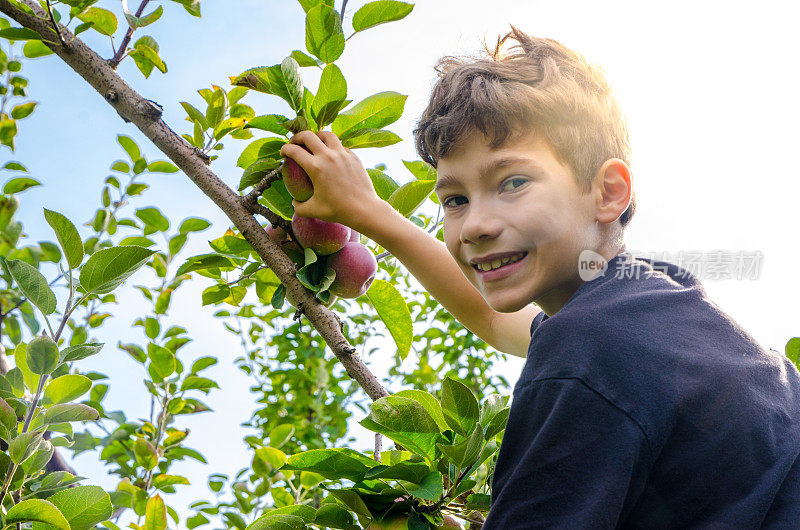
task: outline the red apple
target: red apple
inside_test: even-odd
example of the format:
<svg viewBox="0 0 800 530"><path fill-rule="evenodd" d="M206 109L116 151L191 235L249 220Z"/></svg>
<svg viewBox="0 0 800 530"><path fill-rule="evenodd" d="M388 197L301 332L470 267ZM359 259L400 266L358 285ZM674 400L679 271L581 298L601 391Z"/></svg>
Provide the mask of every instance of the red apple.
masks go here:
<svg viewBox="0 0 800 530"><path fill-rule="evenodd" d="M378 266L376 258L370 250L360 243L350 241L344 247L329 258L328 264L336 273L335 279L329 289L331 293L344 298L355 298L364 294L369 288L377 272Z"/></svg>
<svg viewBox="0 0 800 530"><path fill-rule="evenodd" d="M287 190L294 199L301 202L309 199L313 194L313 184L305 170L291 158L285 157L282 169L283 182ZM307 150L304 146L300 146Z"/></svg>
<svg viewBox="0 0 800 530"><path fill-rule="evenodd" d="M349 241L354 242L360 242L360 233L356 231L351 229L351 235Z"/></svg>
<svg viewBox="0 0 800 530"><path fill-rule="evenodd" d="M315 251L318 255L330 255L342 249L348 241L350 236L350 230L347 226L337 223L329 223L315 218L301 217L295 214L292 219L292 229L300 245L305 248L310 248Z"/></svg>

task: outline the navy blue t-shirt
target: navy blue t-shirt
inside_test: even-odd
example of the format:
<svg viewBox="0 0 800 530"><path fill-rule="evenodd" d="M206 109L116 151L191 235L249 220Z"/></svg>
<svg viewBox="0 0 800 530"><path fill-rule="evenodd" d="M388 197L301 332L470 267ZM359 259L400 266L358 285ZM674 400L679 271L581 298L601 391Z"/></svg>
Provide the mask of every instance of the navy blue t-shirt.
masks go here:
<svg viewBox="0 0 800 530"><path fill-rule="evenodd" d="M511 411L493 478L492 505L484 530L544 528L594 529L617 528L669 529L686 528L740 529L759 528L800 528L800 373L783 354L765 349L709 299L697 278L673 263L637 258L625 251L608 262L606 273L583 284L552 318L540 312L534 320L526 364L515 387Z"/></svg>

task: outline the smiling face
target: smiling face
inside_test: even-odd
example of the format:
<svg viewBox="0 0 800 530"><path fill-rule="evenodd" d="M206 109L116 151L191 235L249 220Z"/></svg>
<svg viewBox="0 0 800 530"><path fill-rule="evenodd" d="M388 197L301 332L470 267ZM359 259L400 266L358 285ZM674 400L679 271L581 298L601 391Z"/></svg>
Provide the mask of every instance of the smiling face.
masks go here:
<svg viewBox="0 0 800 530"><path fill-rule="evenodd" d="M593 187L591 192L583 193L570 168L559 161L546 142L531 134L518 136L493 149L483 133L473 132L461 140L452 151L438 161L437 193L444 211L444 238L446 246L468 279L479 291L490 306L498 312L514 312L535 301L549 316L561 309L583 282L577 273L580 252L590 248L610 260L620 248L608 248L605 238L609 216L598 222L598 199L605 196Z"/></svg>

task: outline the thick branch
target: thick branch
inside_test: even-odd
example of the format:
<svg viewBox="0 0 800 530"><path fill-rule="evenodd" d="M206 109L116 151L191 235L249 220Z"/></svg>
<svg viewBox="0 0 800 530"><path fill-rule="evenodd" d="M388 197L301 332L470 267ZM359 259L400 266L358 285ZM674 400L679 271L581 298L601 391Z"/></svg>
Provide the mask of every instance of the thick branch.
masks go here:
<svg viewBox="0 0 800 530"><path fill-rule="evenodd" d="M132 122L161 151L181 169L226 215L285 286L288 298L308 319L349 373L373 400L389 394L358 356L341 332L336 314L317 302L313 293L305 288L296 277L294 265L271 239L238 195L207 167L195 149L161 119L160 109L131 88L110 65L66 28L61 25L61 30L70 45L67 49L47 44L58 56L101 95L123 119ZM24 26L42 34L50 21L17 10L8 0L0 0L0 11ZM32 0L19 0L40 16L45 15L38 3Z"/></svg>

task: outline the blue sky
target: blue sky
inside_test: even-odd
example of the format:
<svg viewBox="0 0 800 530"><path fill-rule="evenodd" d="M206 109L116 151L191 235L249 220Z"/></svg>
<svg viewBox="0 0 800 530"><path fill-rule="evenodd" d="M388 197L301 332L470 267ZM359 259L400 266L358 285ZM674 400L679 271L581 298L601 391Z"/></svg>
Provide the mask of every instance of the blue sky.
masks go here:
<svg viewBox="0 0 800 530"><path fill-rule="evenodd" d="M765 346L781 350L789 338L800 335L800 290L795 273L800 256L797 240L797 199L800 186L796 156L800 110L795 93L798 80L794 54L800 43L794 24L797 13L785 2L675 2L671 3L495 0L490 10L479 0L422 0L405 21L368 31L352 39L339 63L349 82L349 98L356 100L386 89L408 94L405 118L390 128L406 140L425 104L434 76L432 67L441 55L479 52L484 37L490 42L513 23L528 33L558 39L604 67L630 119L634 154L632 165L639 209L626 237L628 249L639 251L762 251L764 258L758 280L702 280L711 298ZM42 206L59 211L78 223L86 222L99 201L99 193L112 161L125 156L115 139L118 133L134 137L150 159L163 158L132 125L123 123L103 99L54 56L27 62L23 72L30 80L30 97L40 103L35 113L21 124L16 154L0 147L0 166L7 158L22 161L45 185L25 193L19 216L32 240L54 239L41 217ZM179 100L200 104L196 90L215 84L229 87L228 78L252 66L278 64L292 49L303 48L302 9L292 0L203 0L203 19L192 18L173 2L151 1L151 7L164 3L165 15L158 23L138 31L156 38L170 71L144 79L129 59L120 66L119 72L139 93L164 105L164 120L178 132L189 132ZM223 387L207 399L216 412L183 422L193 430L188 442L209 457L210 466L185 465L178 468L193 480L172 501L177 508L211 495L204 478L213 471L233 474L247 462L238 425L249 417L254 399L246 392L247 380L228 362L238 355L237 342L198 304L202 280L174 303L168 321L188 327L195 338L186 356L217 355L221 361L213 373ZM84 367L108 373L114 382L107 400L110 409L124 409L130 417L145 416L149 407L138 367L115 347L117 341L141 340L142 334L129 325L146 308L130 288L120 296L126 302L101 332L109 346ZM207 251L205 241L224 231L228 220L181 174L148 176L149 190L135 206L158 205L176 222L187 216L207 217L215 225L188 245L187 255ZM400 161L416 159L411 140L389 148L359 152L367 167L385 161L396 180L408 179ZM228 143L229 147L211 167L228 183L235 186L242 172L234 164L243 144ZM74 464L92 482L113 488L116 482L86 454ZM244 100L262 114L289 110L277 99L252 93ZM111 57L108 40L98 36L87 40L102 56ZM514 382L521 363L515 360L500 368ZM100 4L122 17L119 1L101 0ZM371 360L379 374L387 364L377 357ZM366 2L350 0L350 14ZM131 283L147 282L146 274Z"/></svg>

